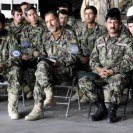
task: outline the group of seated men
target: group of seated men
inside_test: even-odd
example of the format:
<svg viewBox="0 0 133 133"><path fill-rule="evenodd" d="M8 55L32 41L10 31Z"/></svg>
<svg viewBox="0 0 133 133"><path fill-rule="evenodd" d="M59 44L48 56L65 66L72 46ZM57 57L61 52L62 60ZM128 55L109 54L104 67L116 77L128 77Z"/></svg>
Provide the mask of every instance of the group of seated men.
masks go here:
<svg viewBox="0 0 133 133"><path fill-rule="evenodd" d="M122 91L126 88L129 82L129 76L130 72L133 68L133 44L131 30L131 23L133 23L132 17L128 18L129 30L121 21L121 14L118 8L113 8L108 11L105 18L105 26L99 25L95 20L97 16L97 9L93 6L86 6L84 11L85 21L82 26L76 24L75 19L69 16L69 10L65 4L60 6L57 13L52 11L47 11L42 20L37 14L36 9L27 3L22 3L19 7L12 9L12 15L13 21L7 25L5 23L5 18L4 14L0 13L0 71L8 81L8 112L10 119L20 119L20 114L18 111L18 104L19 96L21 93L23 83L24 73L29 67L35 69L35 80L33 92L34 96L34 106L32 110L24 119L31 121L40 119L44 117L44 108L49 105L52 106L56 104L53 92L55 82L59 84L62 82L70 80L73 76L78 63L78 75L79 79L78 81L80 92L80 97L83 101L84 96L85 97L96 105L98 109L95 114L90 117L94 121L98 121L106 118L107 122L112 123L117 121L116 112L120 104ZM109 106L105 106L105 99L108 95ZM100 89L100 94L95 93L96 89ZM23 7L27 6L23 11Z"/></svg>

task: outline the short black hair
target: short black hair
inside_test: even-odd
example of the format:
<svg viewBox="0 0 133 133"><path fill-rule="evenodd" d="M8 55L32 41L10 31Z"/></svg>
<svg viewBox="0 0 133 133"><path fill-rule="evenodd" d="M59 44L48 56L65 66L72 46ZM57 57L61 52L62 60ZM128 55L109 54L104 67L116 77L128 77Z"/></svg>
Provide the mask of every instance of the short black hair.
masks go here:
<svg viewBox="0 0 133 133"><path fill-rule="evenodd" d="M34 10L37 14L37 12L36 8L32 6L28 6L25 10L25 14L27 17L27 12L30 10Z"/></svg>
<svg viewBox="0 0 133 133"><path fill-rule="evenodd" d="M56 12L52 11L49 11L45 13L44 16L44 20L46 16L50 14L54 14L52 15L55 16L58 20L58 14Z"/></svg>
<svg viewBox="0 0 133 133"><path fill-rule="evenodd" d="M105 18L106 22L109 18L120 21L121 23L121 14L119 9L117 8L113 8L109 10L108 11Z"/></svg>
<svg viewBox="0 0 133 133"><path fill-rule="evenodd" d="M22 12L22 8L21 10L20 6L18 6L16 7L11 10L11 14L14 15L16 11L17 12Z"/></svg>
<svg viewBox="0 0 133 133"><path fill-rule="evenodd" d="M96 16L97 14L97 10L95 6L86 6L84 10L84 12L89 9L91 9Z"/></svg>
<svg viewBox="0 0 133 133"><path fill-rule="evenodd" d="M5 15L4 14L0 12L0 22L3 24L5 24L6 18L5 20Z"/></svg>
<svg viewBox="0 0 133 133"><path fill-rule="evenodd" d="M129 23L133 23L133 14L132 16L128 16L127 21L127 25Z"/></svg>
<svg viewBox="0 0 133 133"><path fill-rule="evenodd" d="M26 2L22 2L20 5L20 7L24 5L30 5L30 3Z"/></svg>
<svg viewBox="0 0 133 133"><path fill-rule="evenodd" d="M69 15L68 13L69 12L63 9L61 10L60 11L59 9L58 14Z"/></svg>

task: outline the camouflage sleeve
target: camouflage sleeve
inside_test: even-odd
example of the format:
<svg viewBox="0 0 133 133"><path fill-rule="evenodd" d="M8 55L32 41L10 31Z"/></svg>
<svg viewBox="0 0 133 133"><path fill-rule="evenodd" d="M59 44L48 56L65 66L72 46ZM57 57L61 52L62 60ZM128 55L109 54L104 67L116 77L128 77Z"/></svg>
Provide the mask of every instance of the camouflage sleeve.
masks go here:
<svg viewBox="0 0 133 133"><path fill-rule="evenodd" d="M114 73L124 73L128 72L133 69L133 42L131 41L130 41L127 46L125 50L125 52L122 60L119 61L115 64L116 65L111 68L112 69Z"/></svg>
<svg viewBox="0 0 133 133"><path fill-rule="evenodd" d="M96 43L94 48L90 56L90 66L92 70L92 71L96 71L96 68L100 66L101 66L99 59L98 48L97 50L96 44L98 43Z"/></svg>
<svg viewBox="0 0 133 133"><path fill-rule="evenodd" d="M69 42L67 46L66 55L65 56L60 58L59 61L65 66L69 66L74 64L78 61L81 56L81 50L79 46L79 44L77 40L76 35L75 37L74 35L70 37L73 39L69 40Z"/></svg>
<svg viewBox="0 0 133 133"><path fill-rule="evenodd" d="M35 51L39 51L40 53L44 52L43 43L43 39L42 39L44 34L46 34L46 30L45 33L41 27L38 27L38 29L32 29L32 27L28 27L28 26L22 31L20 40L21 40L22 53L25 54L27 54L31 56L31 57L33 56L33 52Z"/></svg>
<svg viewBox="0 0 133 133"><path fill-rule="evenodd" d="M20 62L21 50L17 41L14 37L15 36L8 35L6 39L5 45L3 51L2 49L3 53L3 54L1 62L4 66L10 66L14 64L18 64Z"/></svg>

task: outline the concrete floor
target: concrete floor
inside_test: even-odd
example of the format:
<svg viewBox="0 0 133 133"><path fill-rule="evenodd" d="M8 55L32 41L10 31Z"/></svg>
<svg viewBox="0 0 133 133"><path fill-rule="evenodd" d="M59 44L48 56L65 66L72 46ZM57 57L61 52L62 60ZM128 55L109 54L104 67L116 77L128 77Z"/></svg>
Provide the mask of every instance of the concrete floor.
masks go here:
<svg viewBox="0 0 133 133"><path fill-rule="evenodd" d="M120 133L132 133L133 131L133 110L132 105L133 107L133 101L131 101L128 105L126 117L126 119L122 121L122 120L116 123L112 124L106 123L106 119L98 122L93 122L89 119L87 118L88 112L89 103L81 106L82 110L78 112L77 103L75 102L71 104L70 112L70 115L67 119L65 116L66 106L60 105L56 105L56 107L47 109L44 111L45 118L37 121L26 121L24 120L24 116L29 113L33 106L34 100L29 100L25 102L27 106L23 107L22 102L21 100L19 103L19 110L22 116L21 119L17 120L10 120L8 116L7 109L7 99L1 99L0 97L0 133L47 133L45 132L54 133ZM118 115L121 116L122 114L122 109L121 107L118 111ZM92 111L94 112L95 106Z"/></svg>

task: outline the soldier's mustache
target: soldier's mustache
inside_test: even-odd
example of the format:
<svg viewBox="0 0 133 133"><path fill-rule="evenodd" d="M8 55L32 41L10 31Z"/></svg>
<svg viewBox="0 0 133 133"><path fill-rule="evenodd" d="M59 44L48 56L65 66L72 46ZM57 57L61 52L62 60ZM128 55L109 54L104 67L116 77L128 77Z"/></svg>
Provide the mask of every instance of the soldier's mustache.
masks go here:
<svg viewBox="0 0 133 133"><path fill-rule="evenodd" d="M116 29L113 27L109 28L112 29Z"/></svg>

